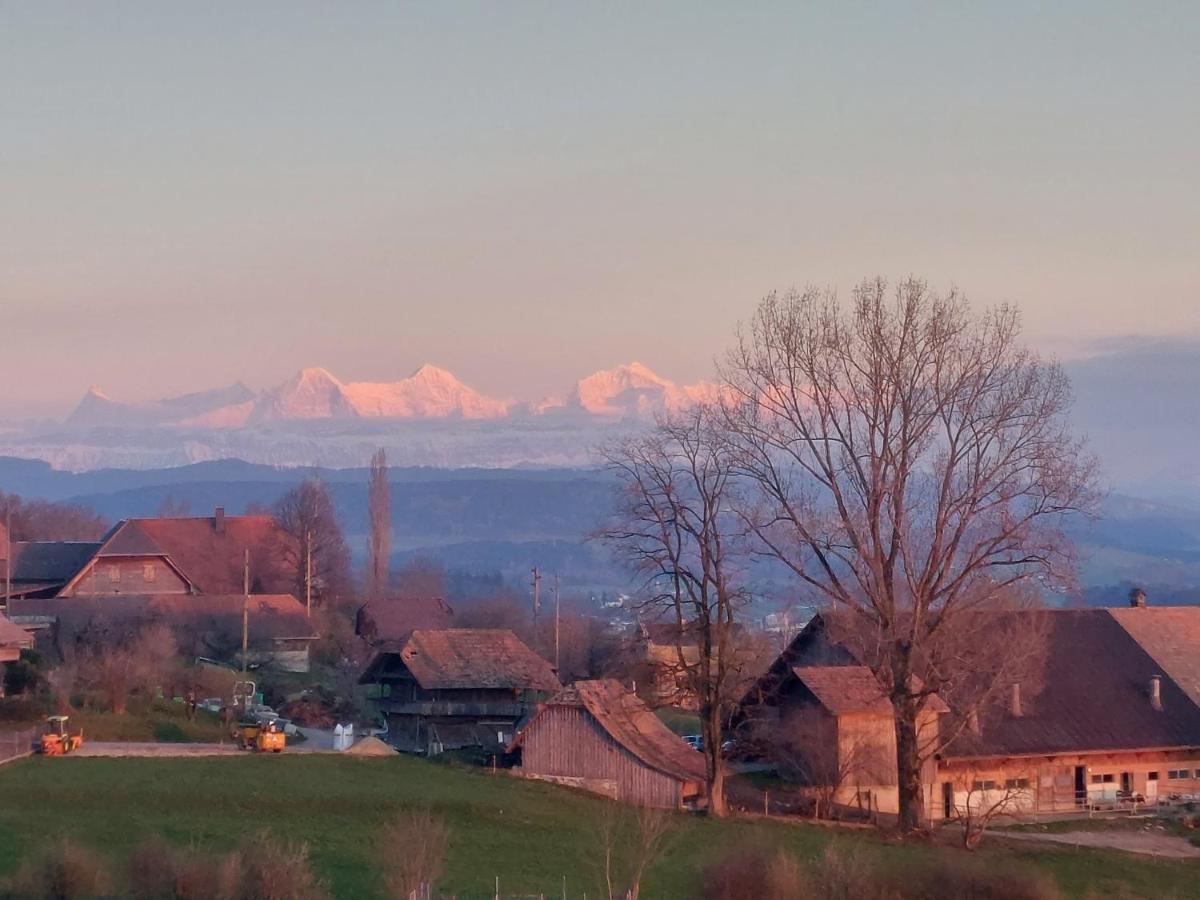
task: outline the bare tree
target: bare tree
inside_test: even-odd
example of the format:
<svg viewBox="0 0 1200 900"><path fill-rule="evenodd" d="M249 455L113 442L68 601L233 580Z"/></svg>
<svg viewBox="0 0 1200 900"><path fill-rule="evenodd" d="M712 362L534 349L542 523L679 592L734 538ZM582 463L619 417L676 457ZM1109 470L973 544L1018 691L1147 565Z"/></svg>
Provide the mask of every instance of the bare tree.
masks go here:
<svg viewBox="0 0 1200 900"><path fill-rule="evenodd" d="M877 786L895 782L894 762L878 740L871 740L871 734L844 735L833 717L814 715L805 719L781 723L760 739L761 744L769 748L769 756L785 778L806 786L814 802L813 813L815 818L830 818L844 788L866 785Z"/></svg>
<svg viewBox="0 0 1200 900"><path fill-rule="evenodd" d="M941 685L942 637L968 627L969 613L990 607L1009 587L1035 579L1052 582L1068 579L1073 559L1061 525L1069 512L1090 510L1096 500L1094 463L1067 428L1070 386L1059 364L1044 361L1019 344L1019 314L1006 306L976 316L957 293L937 297L921 281L904 281L891 293L882 279L863 283L845 306L830 292L814 290L767 297L732 351L723 372L729 398L723 407L727 438L735 445L737 472L753 483L756 497L745 518L764 553L780 561L832 607L849 613L853 629L879 649L868 661L894 707L901 830L912 831L923 821L918 720Z"/></svg>
<svg viewBox="0 0 1200 900"><path fill-rule="evenodd" d="M290 537L285 563L294 574L295 594L303 601L310 585L315 604L335 604L350 594L349 553L327 486L315 475L306 479L283 496L276 504L274 513L281 527Z"/></svg>
<svg viewBox="0 0 1200 900"><path fill-rule="evenodd" d="M649 868L661 855L675 828L675 821L671 813L659 808L639 807L630 813L614 800L605 803L597 822L596 829L601 856L601 867L607 900L638 900L642 880Z"/></svg>
<svg viewBox="0 0 1200 900"><path fill-rule="evenodd" d="M36 499L26 500L15 494L6 494L0 490L0 530L6 523L11 523L11 541L90 541L99 539L110 527L105 520L82 506Z"/></svg>
<svg viewBox="0 0 1200 900"><path fill-rule="evenodd" d="M432 897L432 888L441 873L450 840L450 830L444 819L426 809L402 813L379 833L378 850L385 874L384 878L388 896L400 900Z"/></svg>
<svg viewBox="0 0 1200 900"><path fill-rule="evenodd" d="M96 630L80 655L80 672L82 680L103 694L111 711L118 716L126 712L130 698L137 693L151 696L162 683L170 678L177 654L177 648L172 631L163 624L150 624L136 631L121 636L114 628Z"/></svg>
<svg viewBox="0 0 1200 900"><path fill-rule="evenodd" d="M726 815L722 747L724 718L734 700L739 667L735 637L737 617L747 598L740 581L741 524L733 510L732 460L714 432L708 411L700 407L681 417L662 421L651 434L632 437L602 451L622 485L616 517L601 536L626 557L645 578L648 597L641 606L652 614L663 615L671 622L677 666L697 699L704 742L709 815Z"/></svg>
<svg viewBox="0 0 1200 900"><path fill-rule="evenodd" d="M975 850L982 840L986 829L997 819L1017 816L1028 808L1033 796L1029 779L1022 777L1008 777L1001 783L987 777L987 773L969 769L957 777L954 786L963 788L962 792L957 792L952 808L953 816L960 824L964 849Z"/></svg>
<svg viewBox="0 0 1200 900"><path fill-rule="evenodd" d="M388 589L390 567L391 535L390 489L385 450L380 447L371 459L368 499L370 525L367 588L368 597L374 599L384 596Z"/></svg>

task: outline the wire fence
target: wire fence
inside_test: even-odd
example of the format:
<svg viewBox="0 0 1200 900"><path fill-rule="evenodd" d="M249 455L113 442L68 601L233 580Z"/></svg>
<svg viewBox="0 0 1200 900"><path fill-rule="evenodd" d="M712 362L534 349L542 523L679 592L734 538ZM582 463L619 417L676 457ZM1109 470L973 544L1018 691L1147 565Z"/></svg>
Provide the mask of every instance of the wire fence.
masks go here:
<svg viewBox="0 0 1200 900"><path fill-rule="evenodd" d="M0 763L28 755L32 752L34 742L37 732L36 728L0 732Z"/></svg>

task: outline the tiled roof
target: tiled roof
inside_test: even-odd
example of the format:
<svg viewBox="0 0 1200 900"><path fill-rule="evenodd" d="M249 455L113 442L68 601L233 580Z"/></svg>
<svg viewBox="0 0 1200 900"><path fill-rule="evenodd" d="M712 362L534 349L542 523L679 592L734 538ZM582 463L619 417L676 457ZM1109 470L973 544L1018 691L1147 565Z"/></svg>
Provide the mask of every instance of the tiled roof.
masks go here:
<svg viewBox="0 0 1200 900"><path fill-rule="evenodd" d="M101 545L95 542L46 541L42 542L17 542L12 545L12 579L14 583L66 583L91 559ZM0 577L4 573L0 567Z"/></svg>
<svg viewBox="0 0 1200 900"><path fill-rule="evenodd" d="M791 670L797 678L829 712L835 715L863 712L891 714L891 704L871 670L864 666L811 666L807 667L795 667Z"/></svg>
<svg viewBox="0 0 1200 900"><path fill-rule="evenodd" d="M706 776L704 757L685 743L666 726L635 694L613 679L578 681L550 700L546 706L572 706L585 708L611 738L648 766L682 780L703 781ZM518 736L514 746L522 739Z"/></svg>
<svg viewBox="0 0 1200 900"><path fill-rule="evenodd" d="M123 594L118 595L13 600L8 610L17 619L54 619L70 627L79 627L96 622L164 622L173 626L185 626L196 631L215 630L241 636L243 606L247 599L244 595L198 594ZM251 640L306 640L318 637L302 605L290 594L259 594L248 597L248 627Z"/></svg>
<svg viewBox="0 0 1200 900"><path fill-rule="evenodd" d="M1023 691L1021 717L999 708L982 717L979 734L964 733L947 749L946 756L1015 755L1200 746L1200 708L1170 673L1170 659L1154 659L1147 650L1155 642L1147 631L1144 646L1126 628L1142 631L1140 619L1133 626L1121 627L1134 617L1109 609L1050 610L1046 662L1035 690ZM1162 710L1154 710L1149 699L1150 679L1161 674ZM1151 610L1141 609L1128 612L1145 613ZM1156 643L1170 643L1165 637ZM1191 652L1200 653L1199 644Z"/></svg>
<svg viewBox="0 0 1200 900"><path fill-rule="evenodd" d="M242 593L245 549L250 549L252 590L257 593L277 593L294 590L293 579L284 563L292 543L272 516L224 516L221 528L213 517L127 519L115 526L106 537L97 557L163 555L200 591L207 594Z"/></svg>
<svg viewBox="0 0 1200 900"><path fill-rule="evenodd" d="M454 611L440 598L411 597L370 600L359 609L356 625L357 633L375 643L400 642L417 629L442 629L452 627L454 620Z"/></svg>
<svg viewBox="0 0 1200 900"><path fill-rule="evenodd" d="M0 614L0 647L15 647L19 648L32 646L33 638L29 632L15 624L4 616Z"/></svg>
<svg viewBox="0 0 1200 900"><path fill-rule="evenodd" d="M1200 607L1143 607L1111 609L1110 613L1122 627L1161 668L1196 704L1200 705Z"/></svg>
<svg viewBox="0 0 1200 900"><path fill-rule="evenodd" d="M402 664L424 690L469 688L557 691L561 686L550 664L525 645L512 631L505 629L417 629L397 649L378 652L360 679L360 683L370 683L381 673L395 672L397 663Z"/></svg>

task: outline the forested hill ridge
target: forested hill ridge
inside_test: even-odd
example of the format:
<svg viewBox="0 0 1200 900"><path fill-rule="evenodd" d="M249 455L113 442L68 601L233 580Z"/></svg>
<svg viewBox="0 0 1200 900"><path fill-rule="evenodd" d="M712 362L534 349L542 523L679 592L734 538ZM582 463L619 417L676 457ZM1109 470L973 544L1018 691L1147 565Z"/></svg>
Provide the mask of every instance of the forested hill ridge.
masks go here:
<svg viewBox="0 0 1200 900"><path fill-rule="evenodd" d="M513 584L523 584L533 564L595 588L618 590L629 586L629 575L609 560L603 548L588 540L611 509L614 483L609 473L597 468L520 469L442 469L426 467L394 467L388 472L392 488L393 558L397 565L416 556L434 558L449 569L492 575L498 572ZM218 504L234 515L251 507L269 508L291 487L314 473L327 483L353 552L363 552L367 520L367 468L282 468L230 459L152 470L104 469L79 473L59 471L40 461L0 458L0 492L78 504L111 522L130 516L153 516L169 509L177 514L208 515ZM1072 525L1080 548L1082 601L1120 604L1130 584L1143 584L1157 603L1200 602L1200 506L1170 504L1113 493L1105 500L1100 518Z"/></svg>

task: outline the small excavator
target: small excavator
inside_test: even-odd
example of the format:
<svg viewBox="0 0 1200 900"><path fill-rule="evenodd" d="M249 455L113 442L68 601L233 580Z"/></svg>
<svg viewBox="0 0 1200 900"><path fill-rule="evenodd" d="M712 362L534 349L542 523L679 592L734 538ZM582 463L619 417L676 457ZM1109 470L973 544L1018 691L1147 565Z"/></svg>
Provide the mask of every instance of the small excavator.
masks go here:
<svg viewBox="0 0 1200 900"><path fill-rule="evenodd" d="M60 756L82 747L84 741L82 730L75 734L71 734L69 728L69 717L64 715L57 715L47 717L38 748L43 755L50 756Z"/></svg>

